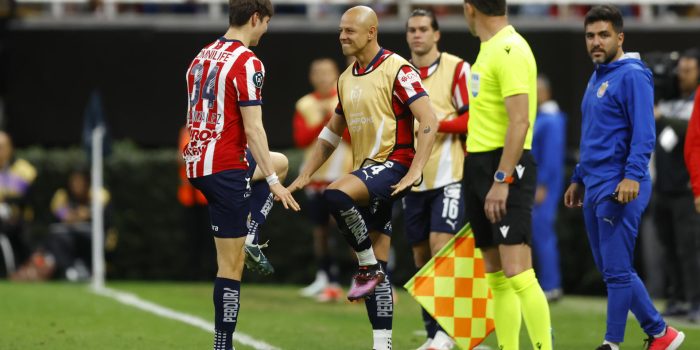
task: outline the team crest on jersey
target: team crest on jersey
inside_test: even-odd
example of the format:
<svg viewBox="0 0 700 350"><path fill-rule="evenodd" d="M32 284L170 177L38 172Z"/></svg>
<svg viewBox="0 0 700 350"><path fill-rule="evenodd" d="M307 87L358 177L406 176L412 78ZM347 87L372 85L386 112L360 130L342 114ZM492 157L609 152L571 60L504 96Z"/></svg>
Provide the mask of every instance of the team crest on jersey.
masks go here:
<svg viewBox="0 0 700 350"><path fill-rule="evenodd" d="M260 89L263 85L263 80L264 80L262 72L258 71L259 72L255 72L252 78L253 80L253 82L256 88Z"/></svg>
<svg viewBox="0 0 700 350"><path fill-rule="evenodd" d="M473 97L477 97L478 93L479 93L480 81L480 75L477 73L472 73L471 78L470 85L470 89L473 96Z"/></svg>
<svg viewBox="0 0 700 350"><path fill-rule="evenodd" d="M350 96L351 102L353 106L354 109L358 109L358 108L360 104L360 99L362 94L362 90L359 86L355 86L351 91Z"/></svg>
<svg viewBox="0 0 700 350"><path fill-rule="evenodd" d="M603 83L602 83L597 92L597 96L598 98L602 98L607 90L609 86L609 82L607 81Z"/></svg>

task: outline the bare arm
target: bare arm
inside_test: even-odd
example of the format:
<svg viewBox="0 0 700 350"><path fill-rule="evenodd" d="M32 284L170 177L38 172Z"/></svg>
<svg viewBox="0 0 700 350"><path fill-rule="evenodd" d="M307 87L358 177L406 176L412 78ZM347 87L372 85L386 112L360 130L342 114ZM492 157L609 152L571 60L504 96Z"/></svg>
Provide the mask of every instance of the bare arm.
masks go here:
<svg viewBox="0 0 700 350"><path fill-rule="evenodd" d="M437 119L431 105L430 99L426 96L422 96L411 103L409 107L416 120L420 123L420 127L417 133L417 140L418 146L416 153L409 169L405 176L395 185L391 187L394 188L392 195L396 195L412 185L421 178L422 171L430 156L438 127Z"/></svg>
<svg viewBox="0 0 700 350"><path fill-rule="evenodd" d="M319 137L312 147L311 155L303 168L300 172L297 178L288 188L291 193L306 186L309 182L312 175L323 165L336 149L336 146ZM339 114L335 114L328 122L325 126L335 134L340 137L342 136L347 126L345 118Z"/></svg>
<svg viewBox="0 0 700 350"><path fill-rule="evenodd" d="M265 177L269 179L275 173L269 150L266 133L263 126L262 119L262 111L261 106L257 105L240 108L246 136L249 148L260 169ZM286 209L291 208L296 211L299 211L299 206L292 196L290 192L278 182L269 182L271 191L283 204Z"/></svg>

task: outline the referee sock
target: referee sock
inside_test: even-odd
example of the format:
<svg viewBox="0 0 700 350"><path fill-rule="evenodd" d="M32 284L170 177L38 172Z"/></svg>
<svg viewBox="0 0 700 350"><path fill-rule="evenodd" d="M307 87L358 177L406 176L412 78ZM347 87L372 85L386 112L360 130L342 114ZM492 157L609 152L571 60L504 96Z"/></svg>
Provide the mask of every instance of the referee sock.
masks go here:
<svg viewBox="0 0 700 350"><path fill-rule="evenodd" d="M250 211L250 221L248 225L248 235L246 238L246 245L258 244L259 238L259 230L261 225L263 225L274 203L273 198L268 184L264 181L258 181L251 184Z"/></svg>
<svg viewBox="0 0 700 350"><path fill-rule="evenodd" d="M370 265L368 264L363 264L361 260L373 260L376 265L376 260L372 249L372 245L365 220L357 207L351 197L339 190L333 189L325 189L323 196L329 207L331 213L335 219L345 239L353 248L355 252L365 254L362 256L357 255L363 265Z"/></svg>
<svg viewBox="0 0 700 350"><path fill-rule="evenodd" d="M216 277L214 287L213 298L215 313L215 327L214 350L230 350L233 348L232 341L232 336L236 326L239 309L240 295L240 281L224 278Z"/></svg>
<svg viewBox="0 0 700 350"><path fill-rule="evenodd" d="M497 340L501 349L519 349L519 337L521 325L521 311L520 300L502 270L494 273L486 273L487 281L493 295L494 311L494 318L496 329Z"/></svg>
<svg viewBox="0 0 700 350"><path fill-rule="evenodd" d="M533 349L552 350L552 344L551 325L549 307L544 293L536 278L535 273L533 269L529 269L521 273L508 279L520 302L523 316L532 345Z"/></svg>

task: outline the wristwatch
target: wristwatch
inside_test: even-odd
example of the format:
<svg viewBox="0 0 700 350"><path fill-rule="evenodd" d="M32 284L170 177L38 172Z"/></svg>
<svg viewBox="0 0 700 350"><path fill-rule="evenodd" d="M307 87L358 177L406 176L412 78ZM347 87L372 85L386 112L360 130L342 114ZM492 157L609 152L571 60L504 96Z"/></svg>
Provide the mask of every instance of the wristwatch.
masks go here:
<svg viewBox="0 0 700 350"><path fill-rule="evenodd" d="M513 183L514 178L513 177L506 174L507 173L501 170L497 170L494 175L494 181L498 183L504 183L509 184Z"/></svg>

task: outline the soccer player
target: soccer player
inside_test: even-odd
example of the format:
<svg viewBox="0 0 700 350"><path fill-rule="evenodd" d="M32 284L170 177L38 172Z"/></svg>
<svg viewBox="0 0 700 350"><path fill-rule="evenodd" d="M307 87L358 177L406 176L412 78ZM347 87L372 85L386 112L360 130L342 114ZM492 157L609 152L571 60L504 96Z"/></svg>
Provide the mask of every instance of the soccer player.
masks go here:
<svg viewBox="0 0 700 350"><path fill-rule="evenodd" d="M378 20L375 12L367 6L356 6L343 13L339 28L339 38L344 56L355 56L356 62L341 74L338 83L339 102L334 115L321 132L314 146L312 155L299 176L289 187L291 191L305 187L318 168L326 161L336 148L346 127L350 130L354 171L329 184L323 195L345 238L355 251L360 265L347 299L354 300L364 298L373 331L375 350L391 349L391 335L393 311L392 287L385 273L390 244L392 203L421 178L421 172L429 157L437 129L437 122L418 72L404 59L380 46L377 39ZM421 125L417 133L418 149L414 150L414 115Z"/></svg>
<svg viewBox="0 0 700 350"><path fill-rule="evenodd" d="M342 290L338 283L338 268L330 253L329 242L330 220L330 213L323 197L323 192L328 185L351 170L352 164L352 156L349 144L342 139L336 150L330 158L313 176L310 183L304 190L308 198L307 207L307 214L314 225L313 229L314 251L318 266L318 271L314 281L300 291L301 295L309 297L316 297L318 301L324 302L339 300L342 296ZM338 100L336 85L339 72L336 64L331 58L320 58L313 61L310 67L309 78L314 90L297 101L295 114L293 119L294 139L297 147L305 149L305 164L311 155L312 145L325 125L332 116Z"/></svg>
<svg viewBox="0 0 700 350"><path fill-rule="evenodd" d="M595 263L603 275L608 294L607 329L603 343L597 350L619 350L619 344L623 341L628 311L632 311L648 336L648 350L677 349L683 341L684 334L667 325L653 305L644 285L633 268L634 247L640 221L651 195L651 182L649 174L649 160L655 144L655 131L653 107L653 76L636 53L623 53L622 46L624 40L622 16L618 9L609 5L593 7L585 17L585 39L588 52L596 68L587 86L582 103L582 131L580 147L580 159L565 195L565 205L570 208L583 206L586 228Z"/></svg>
<svg viewBox="0 0 700 350"><path fill-rule="evenodd" d="M273 8L269 0L230 0L229 28L224 36L204 47L192 62L187 72L188 103L187 126L191 140L182 151L187 167L187 175L193 185L205 195L208 203L217 255L218 272L214 285L213 297L215 316L215 328L214 349L233 350L232 337L237 321L240 305L240 284L244 262L244 246L247 233L247 218L250 211L250 176L248 172L249 165L246 159L246 144L273 194L281 201L285 208L299 210L299 206L286 188L281 185L269 153L266 135L262 122L261 95L265 71L262 63L248 47L257 45L262 35L266 32Z"/></svg>
<svg viewBox="0 0 700 350"><path fill-rule="evenodd" d="M554 227L561 196L564 189L564 160L566 128L566 116L559 108L557 102L552 99L550 81L545 75L539 75L537 81L537 96L538 110L533 131L532 153L537 164L537 184L532 217L533 247L536 274L547 298L551 302L560 299L562 295L560 266L559 265L559 253L557 243L557 234Z"/></svg>
<svg viewBox="0 0 700 350"><path fill-rule="evenodd" d="M415 265L420 269L464 226L464 203L461 183L464 158L464 145L461 138L467 132L468 108L467 77L469 73L469 65L460 58L445 52L439 52L437 44L440 38L439 26L436 17L432 12L422 9L416 9L411 14L406 25L406 38L411 51L411 63L418 68L424 85L430 92L430 99L440 124L429 160L423 171L423 181L402 199L407 239L412 248ZM451 349L455 344L428 312L422 309L422 315L427 334L427 341L418 349Z"/></svg>
<svg viewBox="0 0 700 350"><path fill-rule="evenodd" d="M552 349L551 324L548 303L532 269L531 240L531 218L537 175L535 162L531 153L532 131L537 108L536 89L537 72L535 59L527 42L508 22L505 0L465 0L464 12L470 31L481 40L480 52L472 67L469 81L470 101L469 135L467 139L467 153L464 175L466 212L473 229L476 246L483 251L487 280L493 295L497 339L501 349L518 349L521 318L525 321L533 349Z"/></svg>

